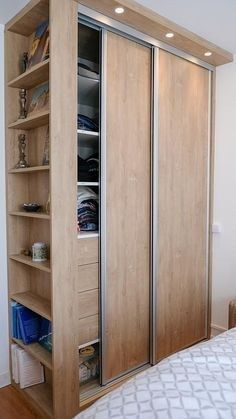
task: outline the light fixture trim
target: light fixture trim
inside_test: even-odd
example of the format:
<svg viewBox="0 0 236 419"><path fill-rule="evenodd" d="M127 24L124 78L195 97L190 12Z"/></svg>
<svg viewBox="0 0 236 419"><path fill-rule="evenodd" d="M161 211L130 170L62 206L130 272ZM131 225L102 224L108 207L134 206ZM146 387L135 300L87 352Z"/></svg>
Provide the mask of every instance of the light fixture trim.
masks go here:
<svg viewBox="0 0 236 419"><path fill-rule="evenodd" d="M172 32L167 32L165 35L166 38L173 38L174 37L174 33Z"/></svg>
<svg viewBox="0 0 236 419"><path fill-rule="evenodd" d="M115 13L119 14L123 14L125 10L123 7L116 7L115 9Z"/></svg>
<svg viewBox="0 0 236 419"><path fill-rule="evenodd" d="M212 53L211 51L206 51L204 54L204 56L209 57L213 54Z"/></svg>

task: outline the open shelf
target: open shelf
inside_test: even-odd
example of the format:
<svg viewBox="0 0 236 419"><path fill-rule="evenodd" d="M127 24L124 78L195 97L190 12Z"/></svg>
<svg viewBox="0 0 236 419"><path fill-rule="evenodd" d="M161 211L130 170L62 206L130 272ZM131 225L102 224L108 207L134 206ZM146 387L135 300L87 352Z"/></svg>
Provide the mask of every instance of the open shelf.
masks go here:
<svg viewBox="0 0 236 419"><path fill-rule="evenodd" d="M39 127L45 125L49 124L49 110L45 110L47 111L43 111L37 112L28 117L24 119L19 119L8 126L8 128L15 129L27 130Z"/></svg>
<svg viewBox="0 0 236 419"><path fill-rule="evenodd" d="M48 220L50 220L50 215L45 213L35 212L30 212L16 211L13 211L9 212L9 215L15 216L19 216L23 217L39 219Z"/></svg>
<svg viewBox="0 0 236 419"><path fill-rule="evenodd" d="M77 182L77 186L82 186L95 187L99 186L99 182Z"/></svg>
<svg viewBox="0 0 236 419"><path fill-rule="evenodd" d="M25 292L24 292L11 295L10 298L19 303L45 318L51 321L51 306L50 301L35 294L29 291Z"/></svg>
<svg viewBox="0 0 236 419"><path fill-rule="evenodd" d="M93 345L97 343L99 343L99 339L97 339L86 343L79 346L79 349L82 349L88 346Z"/></svg>
<svg viewBox="0 0 236 419"><path fill-rule="evenodd" d="M52 370L52 354L44 348L38 343L33 343L26 345L24 344L22 340L14 338L12 338L12 340L27 352L39 361L50 370Z"/></svg>
<svg viewBox="0 0 236 419"><path fill-rule="evenodd" d="M48 19L49 15L49 0L35 0L25 6L15 17L10 20L6 26L6 30L22 35L27 36L31 35L35 30L36 27L44 20Z"/></svg>
<svg viewBox="0 0 236 419"><path fill-rule="evenodd" d="M13 169L9 170L8 174L16 174L20 173L20 174L36 172L41 171L46 171L50 170L50 166L49 165L46 165L42 166L38 166L23 168L17 169Z"/></svg>
<svg viewBox="0 0 236 419"><path fill-rule="evenodd" d="M49 59L46 60L37 64L14 79L12 80L8 83L8 87L17 88L29 89L49 80Z"/></svg>
<svg viewBox="0 0 236 419"><path fill-rule="evenodd" d="M79 75L78 76L78 90L80 102L82 104L88 104L92 102L98 102L99 96L99 80Z"/></svg>
<svg viewBox="0 0 236 419"><path fill-rule="evenodd" d="M20 263L22 263L37 269L50 273L51 271L50 266L50 262L49 260L42 262L34 262L30 256L26 256L21 254L17 255L12 255L11 254L10 259Z"/></svg>
<svg viewBox="0 0 236 419"><path fill-rule="evenodd" d="M53 417L53 413L52 392L52 388L50 384L46 383L42 383L34 386L29 387L23 390L39 407L40 410L44 412L49 416L47 417Z"/></svg>

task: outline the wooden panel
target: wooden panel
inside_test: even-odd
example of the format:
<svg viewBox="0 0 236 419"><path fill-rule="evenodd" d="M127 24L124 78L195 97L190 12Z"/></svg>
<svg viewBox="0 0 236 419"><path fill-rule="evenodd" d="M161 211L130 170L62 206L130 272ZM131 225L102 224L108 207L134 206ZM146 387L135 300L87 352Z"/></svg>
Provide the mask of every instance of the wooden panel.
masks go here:
<svg viewBox="0 0 236 419"><path fill-rule="evenodd" d="M207 251L207 212L208 140L209 72L204 69L168 53L160 51L159 119L159 181L158 236L159 240L158 261L159 271L158 275L157 304L157 327L156 356L158 360L182 348L190 345L206 337L207 332L205 320L207 313L207 263L206 259Z"/></svg>
<svg viewBox="0 0 236 419"><path fill-rule="evenodd" d="M98 290L89 290L91 291L86 291L78 294L78 305L79 309L78 311L79 319L80 319L98 314Z"/></svg>
<svg viewBox="0 0 236 419"><path fill-rule="evenodd" d="M49 80L49 59L46 60L35 65L31 68L8 83L8 87L30 89Z"/></svg>
<svg viewBox="0 0 236 419"><path fill-rule="evenodd" d="M52 313L54 330L53 337L53 345L55 349L53 353L53 392L54 416L58 419L70 419L79 411L79 389L77 339L75 332L78 326L78 318L77 295L75 291L77 278L77 219L76 215L77 193L77 68L77 46L78 42L77 29L77 3L72 0L50 0L50 87L51 91L50 100L50 135L51 177L50 181L51 203L51 255L52 277L52 290L53 302Z"/></svg>
<svg viewBox="0 0 236 419"><path fill-rule="evenodd" d="M40 23L48 18L49 14L49 0L31 0L15 17L8 22L5 29L25 36L28 36L32 34Z"/></svg>
<svg viewBox="0 0 236 419"><path fill-rule="evenodd" d="M215 66L224 64L233 61L233 54L204 39L158 14L151 10L139 4L133 0L99 0L78 0L79 3L85 6L89 7L106 15L141 32L186 52L206 62ZM125 10L124 14L118 15L115 11L115 7L124 6ZM164 36L168 32L174 32L175 36L169 39ZM207 51L212 51L212 56L206 58L203 54Z"/></svg>
<svg viewBox="0 0 236 419"><path fill-rule="evenodd" d="M45 110L47 111L39 111L24 119L19 119L16 121L9 124L8 128L11 128L25 130L29 130L49 123L49 111Z"/></svg>
<svg viewBox="0 0 236 419"><path fill-rule="evenodd" d="M99 284L98 280L99 280L98 276L99 276L98 268L98 264L93 264L89 265L79 266L78 273L78 279L76 285L77 292L81 292L90 290L98 288Z"/></svg>
<svg viewBox="0 0 236 419"><path fill-rule="evenodd" d="M99 319L98 315L94 315L94 316L87 317L79 320L78 325L79 332L78 333L78 346L95 340L98 339L99 335Z"/></svg>
<svg viewBox="0 0 236 419"><path fill-rule="evenodd" d="M78 239L77 242L77 257L78 265L84 265L89 264L98 263L98 238L84 238L82 239Z"/></svg>
<svg viewBox="0 0 236 419"><path fill-rule="evenodd" d="M151 114L150 110L151 96L151 50L134 42L114 34L108 33L107 98L107 196L106 209L107 213L106 236L107 247L106 298L105 322L104 327L106 331L105 349L106 359L104 367L104 379L108 381L129 370L149 362L149 280L150 272L149 268L150 246L150 146L151 142L150 127Z"/></svg>

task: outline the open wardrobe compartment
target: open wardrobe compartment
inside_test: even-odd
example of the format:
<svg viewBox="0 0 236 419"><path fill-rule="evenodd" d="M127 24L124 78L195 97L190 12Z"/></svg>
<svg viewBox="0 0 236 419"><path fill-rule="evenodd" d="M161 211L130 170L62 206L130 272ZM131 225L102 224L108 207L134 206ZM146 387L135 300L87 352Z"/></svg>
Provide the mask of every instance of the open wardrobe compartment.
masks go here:
<svg viewBox="0 0 236 419"><path fill-rule="evenodd" d="M32 0L6 27L6 134L9 298L11 333L11 354L13 362L16 351L27 354L40 372L37 383L26 388L16 380L15 366L12 362L12 384L46 417L70 419L82 409L129 377L155 364L170 354L208 338L210 331L211 213L214 98L214 82L215 66L231 60L227 52L215 47L215 56L201 59L206 47L200 40L176 37L172 45L164 42L161 22L154 21L140 5L140 12L129 1L123 17L116 15L113 9L117 2L85 0L78 3L73 0ZM37 339L29 343L14 324L17 310L25 312L40 324ZM37 53L41 41L45 43L39 59Z"/></svg>

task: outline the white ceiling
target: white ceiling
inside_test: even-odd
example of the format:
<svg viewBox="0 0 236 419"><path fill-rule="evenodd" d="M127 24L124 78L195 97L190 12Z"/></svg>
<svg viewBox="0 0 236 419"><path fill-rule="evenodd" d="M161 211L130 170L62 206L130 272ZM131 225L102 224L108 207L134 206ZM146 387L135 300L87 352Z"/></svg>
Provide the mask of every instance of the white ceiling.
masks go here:
<svg viewBox="0 0 236 419"><path fill-rule="evenodd" d="M154 10L161 15L169 19L231 52L236 54L236 0L136 0L141 4ZM0 0L0 23L4 24L21 9L24 5L28 3L28 0Z"/></svg>

